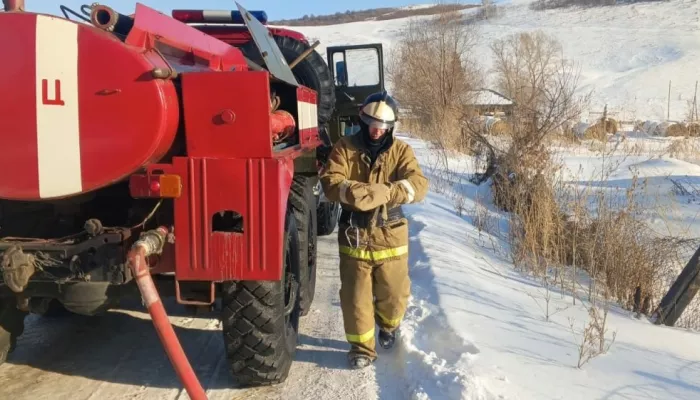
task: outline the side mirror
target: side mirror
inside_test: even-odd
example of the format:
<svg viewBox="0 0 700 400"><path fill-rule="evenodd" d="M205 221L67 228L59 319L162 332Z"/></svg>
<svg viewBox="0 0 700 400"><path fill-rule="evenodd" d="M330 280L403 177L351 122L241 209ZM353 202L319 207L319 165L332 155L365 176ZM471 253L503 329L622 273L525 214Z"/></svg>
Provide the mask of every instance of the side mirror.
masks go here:
<svg viewBox="0 0 700 400"><path fill-rule="evenodd" d="M338 86L347 86L348 84L348 79L345 61L339 61L335 63L337 87Z"/></svg>

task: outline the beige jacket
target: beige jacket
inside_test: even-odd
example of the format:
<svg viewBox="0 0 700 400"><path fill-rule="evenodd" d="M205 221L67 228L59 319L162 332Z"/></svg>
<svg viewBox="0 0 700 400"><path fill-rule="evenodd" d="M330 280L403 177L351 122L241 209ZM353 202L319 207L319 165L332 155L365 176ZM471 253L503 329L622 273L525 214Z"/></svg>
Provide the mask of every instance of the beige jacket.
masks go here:
<svg viewBox="0 0 700 400"><path fill-rule="evenodd" d="M331 201L340 202L345 210L366 211L373 210L386 213L387 209L422 201L428 193L428 180L423 174L413 150L407 143L395 138L389 148L378 156L374 166L370 169L370 158L362 143L360 134L341 138L335 145L329 156L329 160L321 176L321 183L326 196ZM369 229L348 229L347 225L341 225L338 239L341 253L357 258L373 261L401 257L408 253L408 222L404 217L383 227L373 227Z"/></svg>

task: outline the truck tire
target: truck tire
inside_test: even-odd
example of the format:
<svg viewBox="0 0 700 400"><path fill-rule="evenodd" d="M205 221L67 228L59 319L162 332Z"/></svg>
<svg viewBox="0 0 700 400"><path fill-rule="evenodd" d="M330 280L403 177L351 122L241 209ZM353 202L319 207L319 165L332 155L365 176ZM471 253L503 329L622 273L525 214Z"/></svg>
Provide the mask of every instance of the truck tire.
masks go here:
<svg viewBox="0 0 700 400"><path fill-rule="evenodd" d="M227 282L222 285L222 323L225 348L233 377L239 386L258 386L282 383L287 377L294 359L298 342L298 329L300 316L298 291L299 287L300 255L296 222L292 212L288 209L285 220L283 270L282 278L278 281L243 281Z"/></svg>
<svg viewBox="0 0 700 400"><path fill-rule="evenodd" d="M317 211L318 227L317 232L319 236L326 236L332 234L336 228L340 212L340 204L336 202L324 202L318 205Z"/></svg>
<svg viewBox="0 0 700 400"><path fill-rule="evenodd" d="M301 251L300 263L301 265L301 275L300 273L301 286L299 295L300 299L301 316L307 315L310 309L314 296L316 283L317 257L317 214L314 208L316 201L314 193L314 187L312 178L300 175L296 175L293 179L290 194L290 203L293 209L299 234L299 244Z"/></svg>
<svg viewBox="0 0 700 400"><path fill-rule="evenodd" d="M316 91L318 96L317 103L318 122L320 126L325 124L330 120L335 108L335 89L333 80L329 68L321 55L316 51L312 51L308 56L296 65L292 71L297 80L300 84ZM290 63L311 46L291 37L274 35L276 42L287 62ZM261 66L265 66L264 61L255 43L251 40L243 45L240 49L247 58Z"/></svg>
<svg viewBox="0 0 700 400"><path fill-rule="evenodd" d="M21 336L24 330L24 320L27 313L21 311L16 308L16 301L12 298L0 299L0 366L6 361L9 355L15 348L18 337Z"/></svg>

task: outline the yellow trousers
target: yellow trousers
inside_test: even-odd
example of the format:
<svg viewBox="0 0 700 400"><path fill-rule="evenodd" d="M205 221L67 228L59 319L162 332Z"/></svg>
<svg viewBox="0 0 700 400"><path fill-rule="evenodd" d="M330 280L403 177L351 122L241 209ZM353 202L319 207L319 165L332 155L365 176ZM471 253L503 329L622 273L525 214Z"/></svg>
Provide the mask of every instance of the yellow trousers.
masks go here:
<svg viewBox="0 0 700 400"><path fill-rule="evenodd" d="M408 255L404 254L386 261L369 261L340 253L340 275L341 281L340 298L347 341L351 344L350 354L363 354L368 356L373 360L377 358L375 347L375 325L386 331L394 331L399 325L405 313L410 292L411 282L408 273Z"/></svg>

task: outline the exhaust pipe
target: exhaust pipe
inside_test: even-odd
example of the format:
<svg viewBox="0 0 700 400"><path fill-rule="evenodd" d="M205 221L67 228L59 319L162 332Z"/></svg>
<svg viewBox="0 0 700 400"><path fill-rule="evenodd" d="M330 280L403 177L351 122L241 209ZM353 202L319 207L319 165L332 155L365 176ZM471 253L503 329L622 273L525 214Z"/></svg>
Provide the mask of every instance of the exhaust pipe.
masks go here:
<svg viewBox="0 0 700 400"><path fill-rule="evenodd" d="M4 11L7 12L21 12L25 11L25 9L24 0L3 0L4 7Z"/></svg>
<svg viewBox="0 0 700 400"><path fill-rule="evenodd" d="M128 263L152 320L158 335L179 379L192 400L206 400L207 396L191 366L168 318L163 305L151 276L147 258L152 255L160 253L165 245L168 229L164 227L159 228L145 233L133 245L127 256Z"/></svg>

